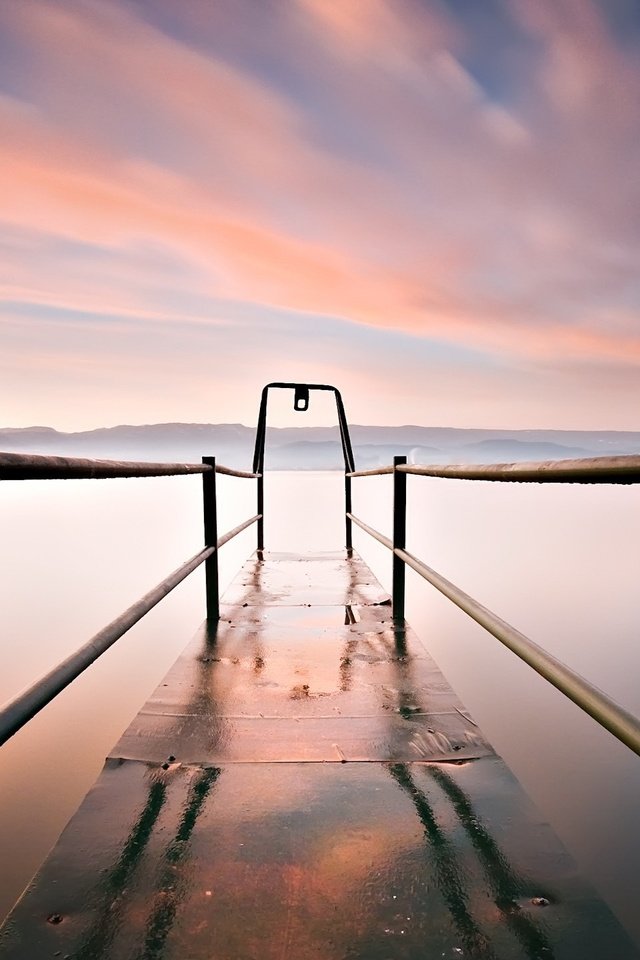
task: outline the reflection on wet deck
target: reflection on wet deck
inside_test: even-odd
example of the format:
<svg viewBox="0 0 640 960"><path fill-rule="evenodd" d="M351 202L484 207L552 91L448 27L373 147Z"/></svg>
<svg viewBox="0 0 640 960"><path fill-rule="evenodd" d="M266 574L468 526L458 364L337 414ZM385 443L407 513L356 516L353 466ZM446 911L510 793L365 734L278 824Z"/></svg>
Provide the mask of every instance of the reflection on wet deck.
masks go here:
<svg viewBox="0 0 640 960"><path fill-rule="evenodd" d="M573 864L449 687L433 661L411 629L394 627L386 597L364 563L335 554L297 561L288 556L249 561L227 594L216 632L200 631L116 746L102 774L2 933L0 958L163 958L373 960L454 957L600 960L638 957L607 909L577 877Z"/></svg>

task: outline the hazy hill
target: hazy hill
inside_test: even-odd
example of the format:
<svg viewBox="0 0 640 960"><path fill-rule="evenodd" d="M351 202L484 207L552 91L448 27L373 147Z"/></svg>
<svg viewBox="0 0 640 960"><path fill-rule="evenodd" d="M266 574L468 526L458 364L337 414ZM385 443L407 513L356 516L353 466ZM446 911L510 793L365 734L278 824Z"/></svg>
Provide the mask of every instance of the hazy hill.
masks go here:
<svg viewBox="0 0 640 960"><path fill-rule="evenodd" d="M473 463L557 459L605 455L640 453L640 432L618 431L512 430L464 429L407 425L393 427L353 425L351 430L356 466L364 469L390 463L394 454L405 455L413 462L434 463ZM64 433L45 426L22 428L0 428L0 450L119 459L197 461L204 455L215 455L224 464L243 469L251 466L255 429L238 424L200 424L169 423L138 426L124 425L74 433ZM343 466L338 427L268 428L266 466L270 469L338 469Z"/></svg>

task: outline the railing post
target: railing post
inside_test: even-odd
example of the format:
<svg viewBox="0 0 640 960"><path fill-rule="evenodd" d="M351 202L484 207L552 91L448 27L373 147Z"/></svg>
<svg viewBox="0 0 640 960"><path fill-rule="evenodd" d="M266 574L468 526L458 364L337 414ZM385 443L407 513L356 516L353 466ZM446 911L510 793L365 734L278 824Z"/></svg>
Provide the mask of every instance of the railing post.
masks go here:
<svg viewBox="0 0 640 960"><path fill-rule="evenodd" d="M407 456L394 456L393 523L393 549L406 549L406 493L407 477L406 473L398 471L396 466L407 463ZM405 562L393 554L392 603L393 618L397 621L405 621Z"/></svg>
<svg viewBox="0 0 640 960"><path fill-rule="evenodd" d="M263 467L257 480L257 512L260 516L257 522L257 551L264 551L264 469Z"/></svg>
<svg viewBox="0 0 640 960"><path fill-rule="evenodd" d="M352 501L351 478L345 474L345 505L346 537L346 547L347 551L352 551L352 522L348 514L352 512Z"/></svg>
<svg viewBox="0 0 640 960"><path fill-rule="evenodd" d="M217 541L218 539L217 520L216 469L216 457L202 457L202 463L210 465L212 469L203 473L203 510L205 546L213 546L217 548L205 562L207 620L216 623L219 619L219 590Z"/></svg>

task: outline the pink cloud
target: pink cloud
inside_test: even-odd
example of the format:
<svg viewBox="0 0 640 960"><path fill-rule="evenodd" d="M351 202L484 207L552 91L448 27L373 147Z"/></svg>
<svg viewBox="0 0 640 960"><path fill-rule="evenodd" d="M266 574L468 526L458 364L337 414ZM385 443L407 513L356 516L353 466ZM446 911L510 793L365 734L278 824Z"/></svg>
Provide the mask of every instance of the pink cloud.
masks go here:
<svg viewBox="0 0 640 960"><path fill-rule="evenodd" d="M334 3L329 0L296 0L298 7L324 35L328 44L339 49L348 58L364 58L402 67L409 60L422 58L455 42L457 32L450 17L434 4L429 8L413 0L369 0L365 3L360 0L344 0L340 3Z"/></svg>
<svg viewBox="0 0 640 960"><path fill-rule="evenodd" d="M155 243L191 267L203 294L252 301L465 343L488 351L536 358L556 353L577 357L604 356L617 362L636 363L640 355L635 313L614 298L605 324L593 292L617 288L637 255L638 119L631 106L640 88L640 71L616 47L591 3L519 2L512 8L520 26L541 44L534 90L519 104L494 104L461 63L464 40L448 15L416 4L378 0L370 5L303 0L278 12L284 34L304 39L305 69L326 96L338 98L357 131L385 155L382 163L334 147L320 134L315 115L285 86L270 85L245 68L171 38L118 3L25 1L0 13L14 42L31 56L28 86L36 107L7 99L1 101L0 179L5 186L1 217L14 227L126 252L140 243ZM51 277L45 287L23 270L18 280L5 277L5 297L86 308L98 292L103 309L155 319L160 315L128 286L119 290L96 269L91 281ZM234 6L216 11L221 34L234 16ZM206 323L207 316L177 311L176 317Z"/></svg>

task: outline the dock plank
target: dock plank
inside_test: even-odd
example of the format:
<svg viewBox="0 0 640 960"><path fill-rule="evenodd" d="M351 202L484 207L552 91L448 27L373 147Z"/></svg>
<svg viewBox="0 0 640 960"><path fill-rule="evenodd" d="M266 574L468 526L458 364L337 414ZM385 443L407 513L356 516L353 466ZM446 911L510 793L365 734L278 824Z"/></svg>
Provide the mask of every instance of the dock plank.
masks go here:
<svg viewBox="0 0 640 960"><path fill-rule="evenodd" d="M217 629L201 628L113 750L99 779L0 933L0 959L37 960L53 957L119 960L425 960L464 957L500 960L637 960L639 955L606 906L580 878L570 858L464 708L413 630L393 624L387 596L361 559L335 554L299 559L275 555L248 561L225 596Z"/></svg>

